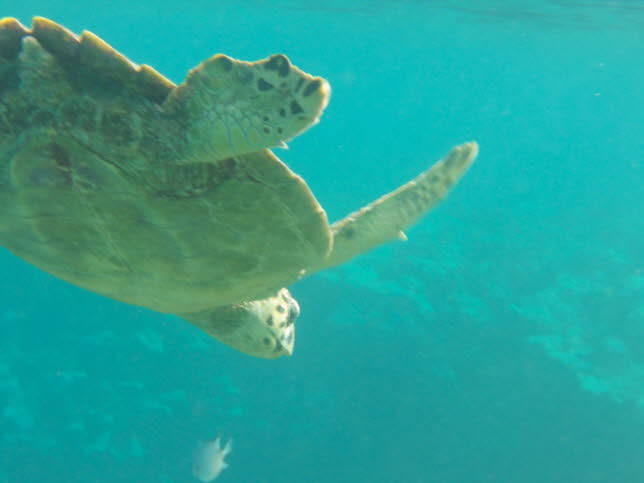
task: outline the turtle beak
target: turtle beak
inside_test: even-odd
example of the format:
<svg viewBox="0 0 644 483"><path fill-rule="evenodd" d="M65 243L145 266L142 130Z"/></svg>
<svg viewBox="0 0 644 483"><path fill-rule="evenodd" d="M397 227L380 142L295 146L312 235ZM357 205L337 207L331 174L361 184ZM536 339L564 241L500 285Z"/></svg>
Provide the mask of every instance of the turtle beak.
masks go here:
<svg viewBox="0 0 644 483"><path fill-rule="evenodd" d="M279 338L276 345L276 351L279 351L279 355L292 355L294 349L295 335L295 327L294 323L291 323L282 330Z"/></svg>
<svg viewBox="0 0 644 483"><path fill-rule="evenodd" d="M292 355L294 349L295 335L295 320L299 317L300 311L299 305L296 300L289 296L288 303L288 314L285 327L280 330L275 349L279 355Z"/></svg>

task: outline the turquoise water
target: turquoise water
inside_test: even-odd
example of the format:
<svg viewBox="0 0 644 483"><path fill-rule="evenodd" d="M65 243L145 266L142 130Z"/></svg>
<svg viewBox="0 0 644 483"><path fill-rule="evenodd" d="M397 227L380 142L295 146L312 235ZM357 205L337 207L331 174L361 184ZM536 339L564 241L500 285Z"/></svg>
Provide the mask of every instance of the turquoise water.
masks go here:
<svg viewBox="0 0 644 483"><path fill-rule="evenodd" d="M356 2L263 1L113 2L0 1L0 16L14 16L28 26L33 15L47 16L75 31L92 30L134 61L149 64L178 83L188 69L216 52L251 61L282 51L300 68L329 80L334 94L320 124L296 139L279 156L305 178L333 221L415 176L457 143L474 139L481 145L479 160L446 201L409 233L409 241L382 247L339 268L315 275L291 287L302 308L294 356L273 361L254 359L227 348L179 319L119 303L60 282L0 249L0 482L191 482L191 456L200 441L221 435L235 439L229 465L216 482L607 482L644 482L644 225L641 212L644 201L644 3L635 1L368 1Z"/></svg>

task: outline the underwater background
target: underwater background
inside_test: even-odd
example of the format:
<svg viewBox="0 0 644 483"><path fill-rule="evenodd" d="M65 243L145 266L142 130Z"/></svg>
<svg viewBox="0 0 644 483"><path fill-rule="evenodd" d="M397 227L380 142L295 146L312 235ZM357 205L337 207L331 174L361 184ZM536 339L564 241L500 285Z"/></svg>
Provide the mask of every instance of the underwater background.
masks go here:
<svg viewBox="0 0 644 483"><path fill-rule="evenodd" d="M409 242L388 244L341 267L309 277L291 287L302 308L294 356L272 361L251 358L226 347L178 318L119 303L59 281L0 249L0 483L145 482L191 482L192 455L199 442L221 435L234 440L229 465L217 482L644 482L644 1L427 1L231 1L126 1L0 0L0 16L14 16L27 26L36 15L49 17L75 32L90 29L135 62L148 64L178 83L189 69L217 52L252 61L280 51L305 71L330 80L332 99L319 124L276 153L307 181L333 221L410 179L462 141L478 140L480 157L449 198L409 233Z"/></svg>

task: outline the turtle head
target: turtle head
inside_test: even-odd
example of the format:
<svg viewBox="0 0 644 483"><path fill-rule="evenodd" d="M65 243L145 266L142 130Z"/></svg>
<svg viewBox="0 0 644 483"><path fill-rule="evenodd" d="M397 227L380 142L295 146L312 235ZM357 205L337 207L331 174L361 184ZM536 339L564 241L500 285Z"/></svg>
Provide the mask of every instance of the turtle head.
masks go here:
<svg viewBox="0 0 644 483"><path fill-rule="evenodd" d="M259 300L212 309L202 312L190 314L182 314L181 317L194 324L221 342L237 350L256 357L267 358L275 358L285 355L291 355L293 351L295 338L295 322L300 312L298 303L284 287L276 295Z"/></svg>
<svg viewBox="0 0 644 483"><path fill-rule="evenodd" d="M286 56L278 54L253 63L237 60L218 53L190 71L185 81L173 90L162 108L179 123L182 135L186 142L183 156L186 161L201 162L210 162L253 152L266 148L283 147L284 143L317 122L329 99L330 87L324 79L307 74L291 64Z"/></svg>

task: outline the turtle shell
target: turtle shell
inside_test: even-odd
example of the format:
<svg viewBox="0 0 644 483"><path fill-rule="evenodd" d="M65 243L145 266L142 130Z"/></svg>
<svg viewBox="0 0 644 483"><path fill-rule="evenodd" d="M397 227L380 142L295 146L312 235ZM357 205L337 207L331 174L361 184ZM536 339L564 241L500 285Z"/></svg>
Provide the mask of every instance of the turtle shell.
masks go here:
<svg viewBox="0 0 644 483"><path fill-rule="evenodd" d="M0 20L0 245L47 272L79 286L122 301L177 315L264 297L295 281L307 268L327 255L331 247L331 235L325 214L304 181L267 149L202 163L180 163L176 135L163 111L163 102L177 87L151 68L134 64L88 31L78 37L48 19L36 18L30 31L14 19Z"/></svg>

